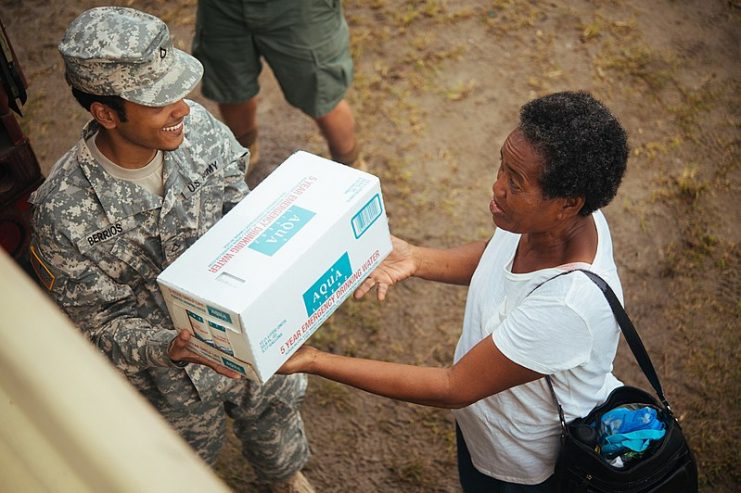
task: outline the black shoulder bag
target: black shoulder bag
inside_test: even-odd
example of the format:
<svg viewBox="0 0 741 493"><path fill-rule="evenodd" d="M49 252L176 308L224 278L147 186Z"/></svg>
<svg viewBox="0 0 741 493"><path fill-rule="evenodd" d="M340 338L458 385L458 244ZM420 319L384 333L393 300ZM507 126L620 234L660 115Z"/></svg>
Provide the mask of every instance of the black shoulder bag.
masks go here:
<svg viewBox="0 0 741 493"><path fill-rule="evenodd" d="M563 412L552 385L550 377L545 376L558 410L561 426L561 446L555 469L559 493L693 493L698 491L696 461L664 395L658 376L636 330L612 289L601 277L591 271L575 269L583 273L600 288L611 308L634 357L656 393L658 401L650 394L638 388L627 386L618 387L610 394L604 403L596 407L585 417L576 419L567 424ZM653 442L639 457L622 467L615 467L595 451L593 425L608 411L627 404L638 404L653 407L666 428L664 437ZM572 270L559 275L569 274Z"/></svg>

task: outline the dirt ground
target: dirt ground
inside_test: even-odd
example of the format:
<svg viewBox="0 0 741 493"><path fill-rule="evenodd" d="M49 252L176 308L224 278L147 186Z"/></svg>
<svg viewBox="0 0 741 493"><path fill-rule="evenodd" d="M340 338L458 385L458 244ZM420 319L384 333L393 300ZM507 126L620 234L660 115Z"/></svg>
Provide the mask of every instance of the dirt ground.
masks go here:
<svg viewBox="0 0 741 493"><path fill-rule="evenodd" d="M736 492L741 479L738 454L741 423L738 355L741 286L739 132L741 5L737 0L565 0L535 1L345 0L357 75L348 97L354 109L369 169L380 177L393 232L412 241L433 246L449 246L491 235L492 225L487 206L502 141L516 123L519 106L535 96L559 90L589 89L617 114L629 132L632 151L627 175L615 201L606 208L628 309L644 339L671 402L699 459L702 492ZM455 447L451 413L383 399L313 377L303 412L314 455L305 473L321 492L458 492ZM449 365L459 333L467 290L412 280L396 288L383 306L373 301L347 302L312 339L311 343L339 353L429 365ZM45 173L73 143L87 117L68 92L56 47L68 22L85 9L105 2L85 0L0 0L0 13L30 85L22 123ZM264 71L260 107L262 161L253 186L297 148L328 155L321 138L310 120L285 103L269 71ZM111 2L133 6L158 15L169 23L178 46L188 51L194 30L195 0ZM230 439L216 471L236 491L255 491L254 477ZM615 364L616 374L628 383L647 386L624 345ZM193 98L215 108L196 91Z"/></svg>

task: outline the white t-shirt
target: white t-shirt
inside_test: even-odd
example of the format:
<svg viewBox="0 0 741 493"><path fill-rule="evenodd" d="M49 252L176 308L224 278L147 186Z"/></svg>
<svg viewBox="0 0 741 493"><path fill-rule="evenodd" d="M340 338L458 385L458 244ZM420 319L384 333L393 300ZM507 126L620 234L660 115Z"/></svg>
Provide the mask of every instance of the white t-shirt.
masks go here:
<svg viewBox="0 0 741 493"><path fill-rule="evenodd" d="M499 350L508 358L518 364L540 373L550 375L567 421L585 415L595 406L604 401L611 391L621 384L611 372L620 334L620 329L608 304L598 287L582 273L574 272L549 281L530 294L536 286L560 272L577 267L596 272L610 285L622 302L622 291L613 258L610 232L603 214L597 210L593 215L598 235L597 251L592 265L578 264L520 274L511 273L512 263L520 235L497 229L484 252L472 279L468 295L462 334L455 351L455 362L485 337L491 337ZM454 412L475 466L480 472L504 481L522 484L537 484L546 480L553 472L559 444L560 426L557 411L545 378L500 392Z"/></svg>

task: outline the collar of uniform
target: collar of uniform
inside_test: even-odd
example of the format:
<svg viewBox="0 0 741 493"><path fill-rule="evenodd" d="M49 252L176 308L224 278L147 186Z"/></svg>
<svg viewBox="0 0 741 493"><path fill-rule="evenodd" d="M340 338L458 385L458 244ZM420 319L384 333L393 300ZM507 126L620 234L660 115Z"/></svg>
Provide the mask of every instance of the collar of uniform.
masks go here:
<svg viewBox="0 0 741 493"><path fill-rule="evenodd" d="M200 189L207 179L204 174L210 165L202 156L197 146L188 137L188 117L186 117L186 134L183 141L176 151L165 153L165 161L163 171L163 176L165 191L165 195L163 200L161 214L166 214L181 201L189 198Z"/></svg>
<svg viewBox="0 0 741 493"><path fill-rule="evenodd" d="M135 215L141 212L160 208L162 204L162 199L146 191L137 185L124 180L117 179L108 174L95 160L85 142L91 136L100 128L96 121L92 120L84 126L82 133L82 141L78 151L77 160L82 171L87 178L109 220L113 223Z"/></svg>
<svg viewBox="0 0 741 493"><path fill-rule="evenodd" d="M170 158L182 180L183 186L202 181L201 173L208 163L198 163L201 159L197 152L194 152L192 143L188 137L187 131L188 129L189 119L186 115L185 123L186 133L184 140L175 152L166 152L165 155ZM173 172L173 167L166 170L167 175L163 177L166 183L170 177L168 175Z"/></svg>

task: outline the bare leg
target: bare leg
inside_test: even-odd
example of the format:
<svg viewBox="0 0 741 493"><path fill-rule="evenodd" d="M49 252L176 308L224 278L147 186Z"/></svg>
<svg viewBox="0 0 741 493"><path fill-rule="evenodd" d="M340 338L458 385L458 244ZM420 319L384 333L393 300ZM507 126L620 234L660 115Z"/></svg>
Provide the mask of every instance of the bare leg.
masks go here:
<svg viewBox="0 0 741 493"><path fill-rule="evenodd" d="M356 161L359 153L359 148L355 133L355 127L353 115L350 107L346 100L342 100L330 112L323 116L315 119L323 135L327 142L333 160L344 164L351 165Z"/></svg>
<svg viewBox="0 0 741 493"><path fill-rule="evenodd" d="M249 133L257 128L256 116L257 110L257 97L254 97L244 102L236 103L218 103L218 107L226 125L231 129L234 135L238 138L243 135Z"/></svg>
<svg viewBox="0 0 741 493"><path fill-rule="evenodd" d="M239 143L246 147L250 150L250 161L246 176L250 175L259 159L259 149L257 143L257 123L256 119L257 111L257 95L247 101L238 103L218 103L220 113L225 123L229 127Z"/></svg>

